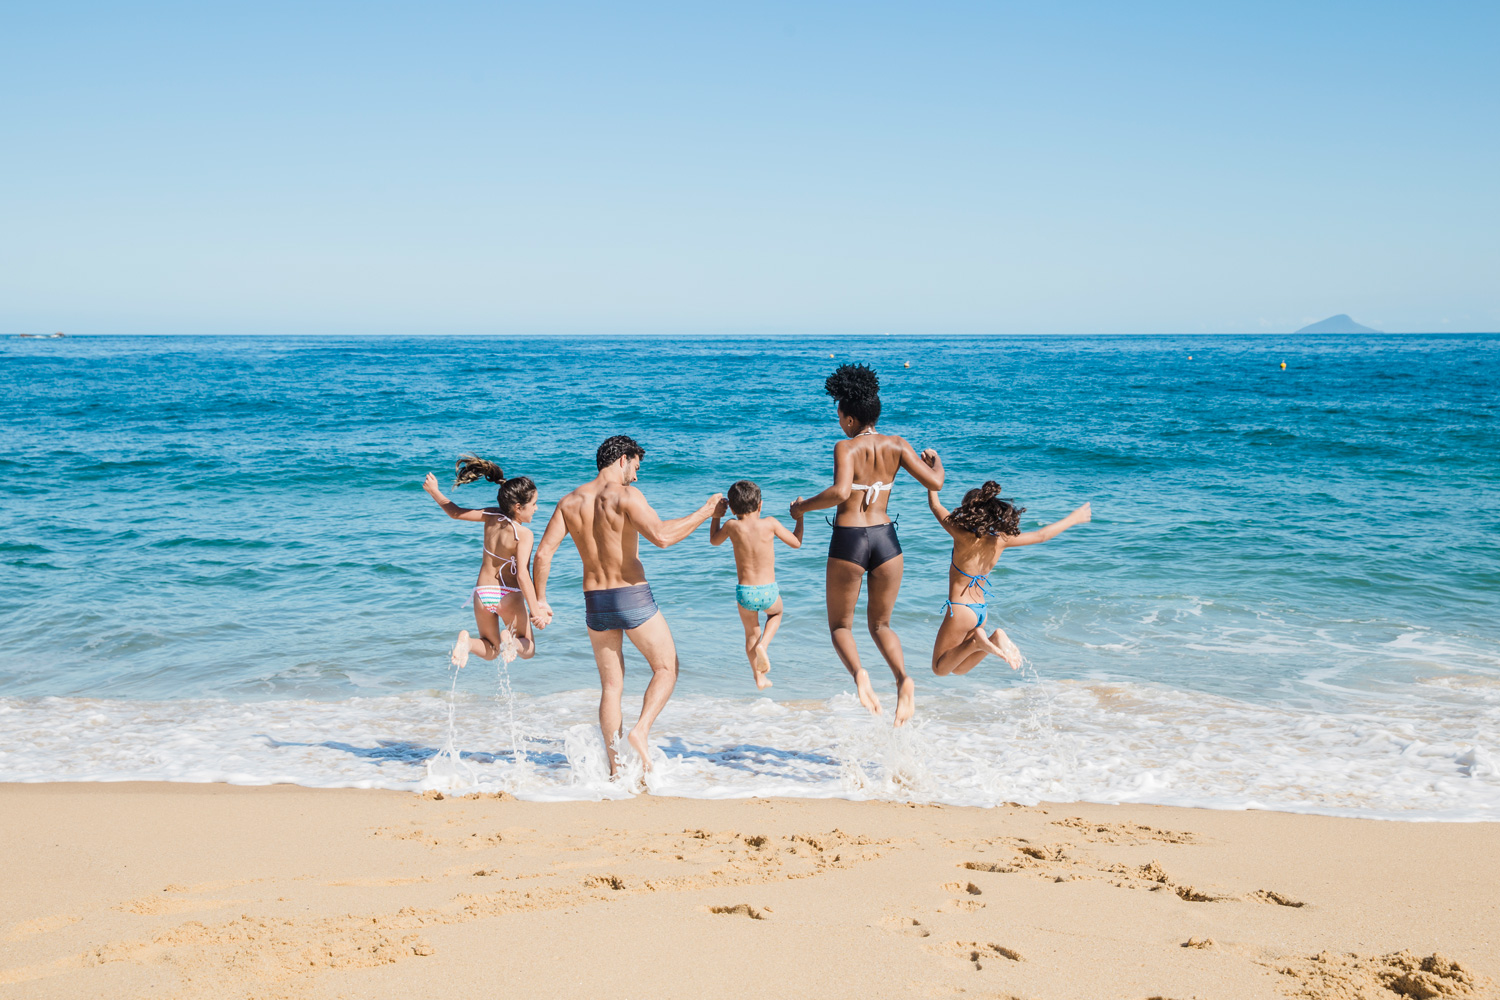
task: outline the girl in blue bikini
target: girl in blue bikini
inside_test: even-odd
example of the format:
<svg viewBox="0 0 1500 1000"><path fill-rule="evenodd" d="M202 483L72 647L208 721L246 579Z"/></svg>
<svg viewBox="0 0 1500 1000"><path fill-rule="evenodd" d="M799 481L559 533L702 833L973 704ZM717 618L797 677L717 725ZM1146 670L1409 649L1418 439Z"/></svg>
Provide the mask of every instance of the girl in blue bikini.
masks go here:
<svg viewBox="0 0 1500 1000"><path fill-rule="evenodd" d="M1087 502L1063 519L1035 531L1020 532L1019 517L1025 510L1000 497L1000 484L988 480L982 487L968 491L959 507L950 512L942 506L938 490L928 490L928 505L939 522L954 540L949 570L949 595L943 606L945 616L936 638L932 656L932 669L936 675L967 674L987 655L998 656L1016 670L1021 666L1021 653L1001 628L985 633L990 582L988 578L1006 548L1035 544L1052 539L1071 526L1091 521L1091 506Z"/></svg>

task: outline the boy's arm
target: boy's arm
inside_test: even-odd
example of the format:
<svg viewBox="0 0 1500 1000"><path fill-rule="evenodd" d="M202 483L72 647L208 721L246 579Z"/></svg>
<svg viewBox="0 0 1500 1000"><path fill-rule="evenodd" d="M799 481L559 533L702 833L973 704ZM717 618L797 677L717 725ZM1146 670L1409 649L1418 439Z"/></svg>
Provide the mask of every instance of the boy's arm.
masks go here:
<svg viewBox="0 0 1500 1000"><path fill-rule="evenodd" d="M1035 544L1047 541L1073 526L1091 521L1091 503L1085 503L1063 519L1045 526L1038 530L1021 533L1015 536L1000 535L1005 548Z"/></svg>
<svg viewBox="0 0 1500 1000"><path fill-rule="evenodd" d="M721 525L721 519L727 508L727 501L721 500L715 505L710 535L711 545L718 546L728 537L728 525Z"/></svg>
<svg viewBox="0 0 1500 1000"><path fill-rule="evenodd" d="M531 573L534 583L536 602L532 607L534 612L544 614L550 618L553 612L546 600L546 585L550 570L551 559L566 536L566 524L562 511L562 504L559 503L552 514L536 552Z"/></svg>
<svg viewBox="0 0 1500 1000"><path fill-rule="evenodd" d="M919 456L905 439L901 437L901 465L923 486L930 490L941 490L945 480L945 471L938 453L933 449L925 449Z"/></svg>
<svg viewBox="0 0 1500 1000"><path fill-rule="evenodd" d="M834 483L810 499L806 500L799 499L791 504L790 513L794 519L800 519L809 511L834 507L844 502L851 495L853 484L853 464L848 458L848 442L839 442L834 448Z"/></svg>
<svg viewBox="0 0 1500 1000"><path fill-rule="evenodd" d="M777 518L769 518L774 535L790 547L796 549L801 547L804 524L803 519L798 518L795 523L795 531L788 531Z"/></svg>
<svg viewBox="0 0 1500 1000"><path fill-rule="evenodd" d="M640 490L630 486L625 511L633 526L640 535L659 548L668 547L686 538L700 525L709 518L722 498L722 494L714 493L699 509L688 515L664 522L645 499Z"/></svg>
<svg viewBox="0 0 1500 1000"><path fill-rule="evenodd" d="M428 472L423 483L423 488L434 500L451 518L467 521L483 521L484 515L483 510L463 508L455 504L441 492L434 474Z"/></svg>
<svg viewBox="0 0 1500 1000"><path fill-rule="evenodd" d="M540 603L533 585L529 567L534 537L533 531L522 527L518 532L516 572L518 586L527 605L531 610L532 622L539 628L544 628L551 618L550 608L545 614L540 610Z"/></svg>

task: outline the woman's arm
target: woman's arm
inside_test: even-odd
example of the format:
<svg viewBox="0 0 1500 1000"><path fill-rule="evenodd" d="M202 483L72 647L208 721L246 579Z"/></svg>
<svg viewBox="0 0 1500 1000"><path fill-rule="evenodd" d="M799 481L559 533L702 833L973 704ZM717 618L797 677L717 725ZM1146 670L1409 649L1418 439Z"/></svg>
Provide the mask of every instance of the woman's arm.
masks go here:
<svg viewBox="0 0 1500 1000"><path fill-rule="evenodd" d="M721 525L721 519L728 508L727 501L721 499L716 506L713 515L710 536L711 545L718 546L728 537L728 525Z"/></svg>
<svg viewBox="0 0 1500 1000"><path fill-rule="evenodd" d="M1005 548L1035 544L1047 541L1055 537L1072 526L1091 521L1091 503L1085 503L1063 519L1033 531L1021 533L1015 536L1000 535Z"/></svg>
<svg viewBox="0 0 1500 1000"><path fill-rule="evenodd" d="M898 438L901 449L901 467L905 469L923 486L929 490L941 490L945 480L945 471L938 453L933 449L926 449L919 456L908 442L903 438Z"/></svg>
<svg viewBox="0 0 1500 1000"><path fill-rule="evenodd" d="M853 486L853 462L848 458L849 442L843 441L835 445L834 454L834 483L810 499L804 500L800 498L790 506L790 515L796 520L800 520L809 511L834 507L844 502L850 496Z"/></svg>
<svg viewBox="0 0 1500 1000"><path fill-rule="evenodd" d="M441 492L435 475L428 473L423 481L423 488L451 518L467 521L482 521L484 517L484 510L463 508L455 504Z"/></svg>

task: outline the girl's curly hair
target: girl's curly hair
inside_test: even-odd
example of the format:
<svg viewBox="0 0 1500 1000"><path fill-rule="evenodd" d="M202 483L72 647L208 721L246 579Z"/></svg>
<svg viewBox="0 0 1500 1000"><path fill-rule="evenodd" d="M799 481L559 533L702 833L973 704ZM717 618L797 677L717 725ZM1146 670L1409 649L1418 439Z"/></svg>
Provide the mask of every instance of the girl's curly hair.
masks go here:
<svg viewBox="0 0 1500 1000"><path fill-rule="evenodd" d="M499 464L466 453L455 462L455 488L482 479L499 484L496 503L502 513L510 517L517 508L526 504L536 496L536 486L529 477L518 477L507 479Z"/></svg>
<svg viewBox="0 0 1500 1000"><path fill-rule="evenodd" d="M1019 517L1026 509L1014 506L1013 502L1000 497L1001 487L996 481L986 481L981 487L969 490L960 505L949 513L946 522L976 535L1016 535L1020 533Z"/></svg>
<svg viewBox="0 0 1500 1000"><path fill-rule="evenodd" d="M861 364L843 364L825 382L825 392L836 399L843 413L866 425L874 424L880 416L879 381L877 374L868 366Z"/></svg>

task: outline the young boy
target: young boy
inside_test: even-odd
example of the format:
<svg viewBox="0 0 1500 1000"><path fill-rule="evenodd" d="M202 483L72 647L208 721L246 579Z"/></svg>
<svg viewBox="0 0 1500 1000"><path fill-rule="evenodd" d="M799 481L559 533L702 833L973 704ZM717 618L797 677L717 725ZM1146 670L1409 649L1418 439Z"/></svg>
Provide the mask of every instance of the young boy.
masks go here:
<svg viewBox="0 0 1500 1000"><path fill-rule="evenodd" d="M804 528L803 517L796 518L794 531L790 532L775 518L761 516L762 499L759 487L751 481L738 481L731 486L725 500L720 500L714 512L710 541L717 547L727 538L732 540L736 563L738 584L736 594L739 613L746 632L746 651L758 689L763 690L773 685L767 675L770 668L767 648L779 625L783 607L775 577L775 539L779 538L794 549L801 547ZM735 513L735 520L720 525L726 509ZM760 624L759 613L766 613L764 630Z"/></svg>

